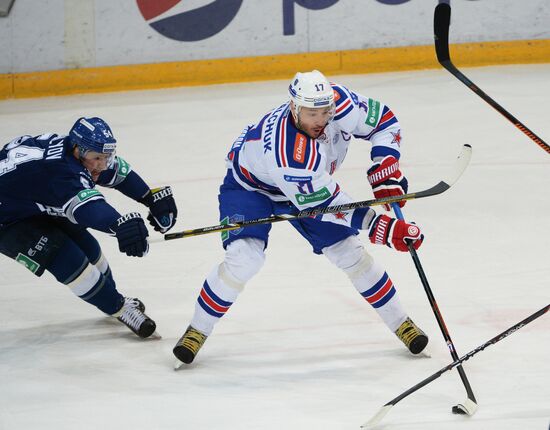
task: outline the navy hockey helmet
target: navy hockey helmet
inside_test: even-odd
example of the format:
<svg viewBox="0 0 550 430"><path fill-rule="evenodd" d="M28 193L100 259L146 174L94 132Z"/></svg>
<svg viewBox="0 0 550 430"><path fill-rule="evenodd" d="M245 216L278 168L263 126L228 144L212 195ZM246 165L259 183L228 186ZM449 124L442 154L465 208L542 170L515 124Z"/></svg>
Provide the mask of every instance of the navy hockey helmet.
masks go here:
<svg viewBox="0 0 550 430"><path fill-rule="evenodd" d="M89 151L93 151L99 153L107 154L114 156L116 148L116 140L113 135L112 131L108 124L103 119L96 117L89 118L81 117L75 123L69 132L69 136L72 143L78 147L82 157Z"/></svg>

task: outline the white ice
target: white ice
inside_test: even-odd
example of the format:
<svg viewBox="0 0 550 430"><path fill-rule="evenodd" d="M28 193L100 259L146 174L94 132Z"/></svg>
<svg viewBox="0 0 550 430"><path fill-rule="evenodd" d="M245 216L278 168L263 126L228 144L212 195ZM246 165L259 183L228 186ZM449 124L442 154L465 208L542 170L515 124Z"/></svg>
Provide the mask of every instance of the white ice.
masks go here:
<svg viewBox="0 0 550 430"><path fill-rule="evenodd" d="M387 268L411 317L429 334L431 358L413 358L354 289L346 277L323 257L312 254L308 244L286 223L273 225L265 268L251 282L205 344L193 365L174 372L172 348L189 323L204 277L223 256L218 234L152 244L148 257L134 260L119 253L115 239L97 232L121 293L142 298L163 340L140 340L119 324L78 299L48 274L39 279L4 256L0 256L0 429L357 429L382 405L452 361L410 256L368 244L371 254ZM445 176L464 142L473 145L473 161L459 182L442 196L408 202L403 213L422 227L427 239L418 254L460 356L546 305L550 295L550 155L443 69L430 71L331 77L353 89L389 104L403 125L402 166L409 179L411 192L431 186ZM0 139L5 142L20 134L66 133L78 115L101 116L110 123L119 141L119 152L153 186L172 184L181 211L175 231L218 224L217 190L225 171L223 157L242 128L285 100L287 80L267 82L7 101L0 102ZM544 316L463 364L480 404L474 417L452 416L451 407L467 398L457 373L453 370L396 405L382 422L381 429L548 429L550 418L550 317ZM546 141L550 143L550 64L463 69L478 85ZM369 143L356 140L337 178L343 189L360 201L373 197L364 174L369 164ZM108 189L105 196L121 212L137 209L139 205Z"/></svg>

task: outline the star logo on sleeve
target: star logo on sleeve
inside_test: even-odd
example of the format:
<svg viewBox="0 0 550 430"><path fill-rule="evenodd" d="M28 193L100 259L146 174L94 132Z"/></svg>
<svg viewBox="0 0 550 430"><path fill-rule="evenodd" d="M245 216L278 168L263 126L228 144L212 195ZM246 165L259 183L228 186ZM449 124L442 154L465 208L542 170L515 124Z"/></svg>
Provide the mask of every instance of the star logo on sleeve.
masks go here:
<svg viewBox="0 0 550 430"><path fill-rule="evenodd" d="M336 212L338 213L334 213L335 218L337 219L341 219L347 222L346 217L348 214L347 212Z"/></svg>
<svg viewBox="0 0 550 430"><path fill-rule="evenodd" d="M401 140L402 139L401 135L401 131L400 129L396 132L391 132L391 133L393 137L392 144L395 143L399 146L400 146Z"/></svg>

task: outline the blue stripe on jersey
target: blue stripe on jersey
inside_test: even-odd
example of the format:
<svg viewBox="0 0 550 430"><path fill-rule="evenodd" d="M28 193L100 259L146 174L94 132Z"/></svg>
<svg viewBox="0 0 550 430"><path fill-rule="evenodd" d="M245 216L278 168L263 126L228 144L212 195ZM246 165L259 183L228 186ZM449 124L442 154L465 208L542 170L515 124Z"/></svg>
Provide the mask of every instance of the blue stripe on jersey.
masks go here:
<svg viewBox="0 0 550 430"><path fill-rule="evenodd" d="M254 175L251 172L247 171L248 176L243 172L239 164L239 152L235 152L232 169L237 175L241 181L253 188L266 191L273 195L284 196L284 193L277 187L268 184L260 180Z"/></svg>
<svg viewBox="0 0 550 430"><path fill-rule="evenodd" d="M337 94L337 96L335 93L335 98L339 99L335 101L335 104L336 108L343 104L346 100L350 98L349 90L343 86L335 84L331 84L333 89Z"/></svg>
<svg viewBox="0 0 550 430"><path fill-rule="evenodd" d="M334 117L334 121L337 121L344 117L350 112L353 110L354 104L352 103L350 103L348 107L344 109L344 110Z"/></svg>
<svg viewBox="0 0 550 430"><path fill-rule="evenodd" d="M313 167L312 171L317 171L318 168L322 158L319 152L320 145L317 141L316 143L316 149L317 155L316 160Z"/></svg>
<svg viewBox="0 0 550 430"><path fill-rule="evenodd" d="M371 152L371 159L374 159L376 157L385 157L389 155L393 156L397 159L399 160L400 156L400 152L399 151L389 147L383 146L373 146Z"/></svg>
<svg viewBox="0 0 550 430"><path fill-rule="evenodd" d="M277 122L276 126L275 135L275 141L276 143L274 148L275 154L275 159L278 167L282 167L280 155L279 147L281 143L281 134L280 132L281 124L280 124L283 117L281 117Z"/></svg>
<svg viewBox="0 0 550 430"><path fill-rule="evenodd" d="M261 140L263 125L265 121L271 113L269 113L263 117L257 125L247 131L245 138L245 141L254 140Z"/></svg>
<svg viewBox="0 0 550 430"><path fill-rule="evenodd" d="M391 125L396 123L397 122L397 118L396 117L390 110L387 106L384 106L384 108L382 114L380 118L382 120L386 114L390 113L392 117L385 121L379 123L376 128L376 132L380 131L385 129Z"/></svg>
<svg viewBox="0 0 550 430"><path fill-rule="evenodd" d="M336 113L334 121L340 120L353 110L353 109L358 103L357 97L350 91L346 87L338 85L333 84L332 87L335 92L335 97L337 100L335 101ZM344 108L343 106L347 104Z"/></svg>
<svg viewBox="0 0 550 430"><path fill-rule="evenodd" d="M352 228L361 229L363 228L363 221L369 210L368 206L367 208L358 208L354 210L350 224Z"/></svg>
<svg viewBox="0 0 550 430"><path fill-rule="evenodd" d="M309 136L297 130L290 120L286 122L286 135L284 151L286 158L287 166L294 168L306 168L311 154L311 146L315 144ZM295 153L299 158L298 160L294 157Z"/></svg>

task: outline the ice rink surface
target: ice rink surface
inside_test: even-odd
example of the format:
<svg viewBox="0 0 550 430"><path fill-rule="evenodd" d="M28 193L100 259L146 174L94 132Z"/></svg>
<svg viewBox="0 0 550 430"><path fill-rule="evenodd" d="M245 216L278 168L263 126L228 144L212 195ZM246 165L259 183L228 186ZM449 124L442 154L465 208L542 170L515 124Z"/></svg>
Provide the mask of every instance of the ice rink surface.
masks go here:
<svg viewBox="0 0 550 430"><path fill-rule="evenodd" d="M118 252L116 239L97 233L122 294L142 298L163 339L141 341L119 323L79 300L47 273L40 279L5 257L0 255L0 429L356 429L382 405L452 361L409 254L371 245L365 233L360 234L371 254L387 268L411 317L429 334L431 359L411 356L337 268L311 252L308 244L285 222L273 226L265 267L248 285L226 317L217 326L193 365L175 372L171 350L192 317L195 300L207 273L223 256L218 234L152 244L148 257L133 260ZM460 356L546 305L550 296L550 156L446 71L429 71L330 77L335 81L390 105L403 126L402 166L413 192L431 186L445 176L464 143L473 145L472 162L458 183L443 195L409 202L404 209L405 216L421 225L427 239L418 254ZM225 171L224 156L244 126L285 101L287 81L268 82L22 100L0 101L0 140L4 143L21 134L66 133L79 115L104 117L118 138L118 152L153 186L171 184L181 211L175 231L218 224L217 191ZM381 429L500 430L548 429L550 418L550 317L546 315L463 364L481 407L473 418L451 415L451 407L467 397L456 370L448 373L395 406L382 422ZM465 74L541 137L550 143L550 64L463 69ZM373 197L364 173L369 166L369 142L356 140L336 178L343 189L359 201ZM114 191L105 190L106 199L121 212L145 208Z"/></svg>

